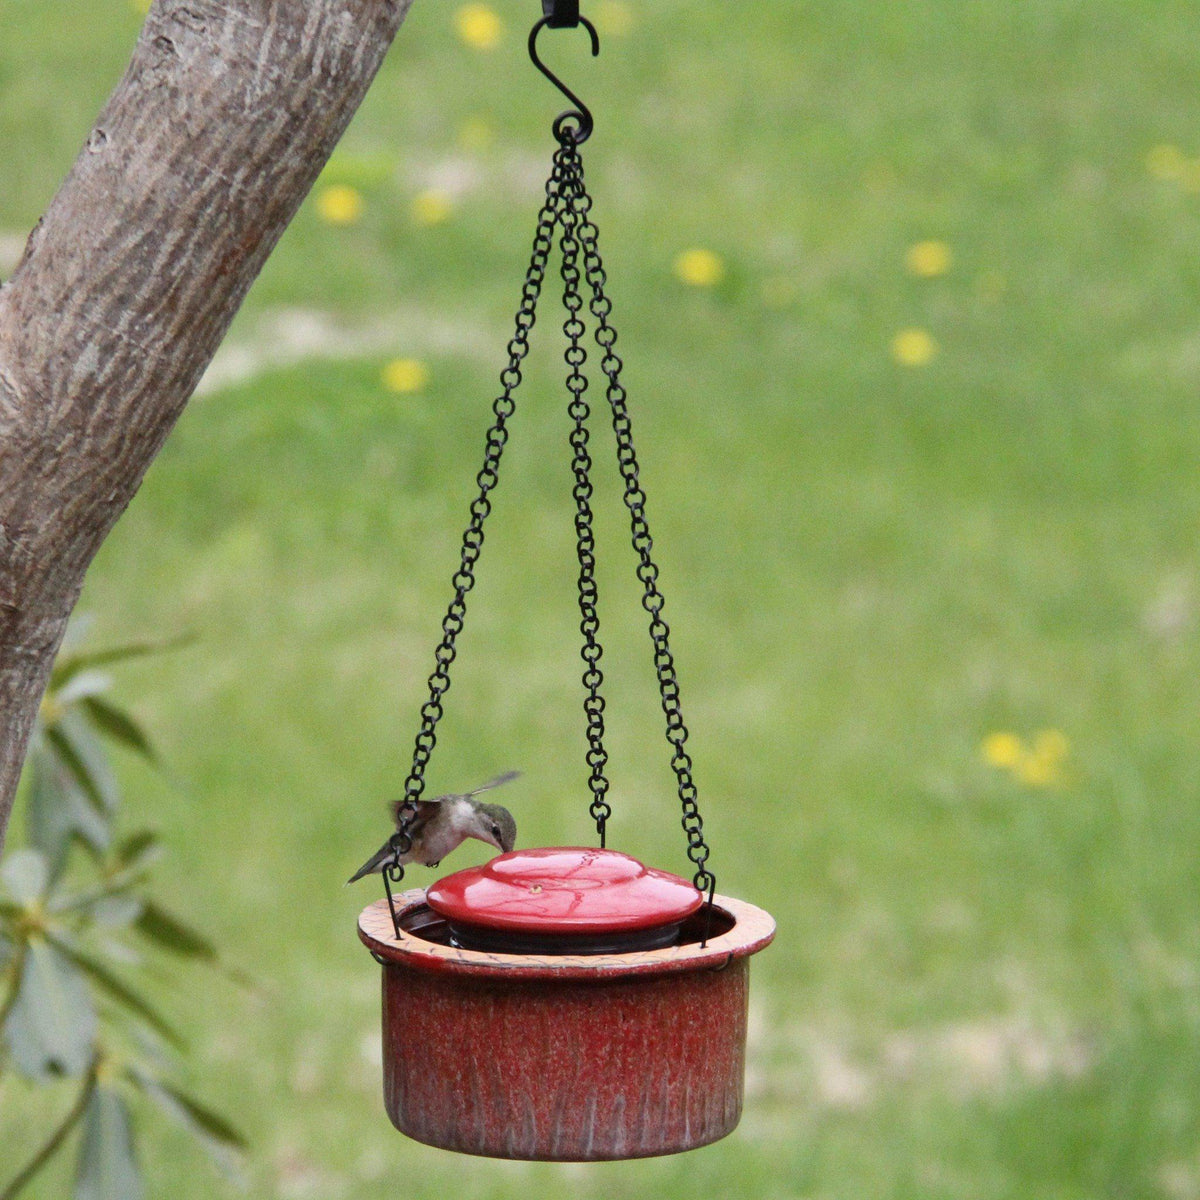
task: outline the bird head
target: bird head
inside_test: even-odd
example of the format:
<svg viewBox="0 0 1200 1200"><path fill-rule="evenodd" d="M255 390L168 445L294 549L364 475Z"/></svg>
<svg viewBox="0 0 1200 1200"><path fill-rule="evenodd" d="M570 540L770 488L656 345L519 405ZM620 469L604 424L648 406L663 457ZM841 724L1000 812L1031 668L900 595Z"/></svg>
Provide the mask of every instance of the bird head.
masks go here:
<svg viewBox="0 0 1200 1200"><path fill-rule="evenodd" d="M494 846L503 853L511 851L515 845L516 835L516 823L510 812L502 806L493 804L475 803L474 821L469 835Z"/></svg>

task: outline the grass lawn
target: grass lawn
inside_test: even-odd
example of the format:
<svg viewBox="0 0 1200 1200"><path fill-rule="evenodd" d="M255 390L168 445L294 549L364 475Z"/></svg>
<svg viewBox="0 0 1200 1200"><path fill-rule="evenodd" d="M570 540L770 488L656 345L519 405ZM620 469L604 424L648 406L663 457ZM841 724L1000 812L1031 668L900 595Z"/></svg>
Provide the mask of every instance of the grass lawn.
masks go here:
<svg viewBox="0 0 1200 1200"><path fill-rule="evenodd" d="M255 994L192 977L162 980L163 1001L192 1031L194 1084L251 1134L246 1192L220 1180L182 1138L147 1120L143 1154L152 1196L276 1198L736 1196L854 1200L1195 1200L1200 1175L1200 13L1184 0L864 3L594 3L604 50L590 61L582 34L546 36L545 55L595 108L598 129L587 151L718 886L771 909L781 933L754 967L747 1115L734 1137L690 1155L641 1163L564 1167L465 1160L412 1144L390 1130L379 1093L377 969L358 943L353 922L376 888L341 883L386 834L383 804L402 782L522 276L559 100L523 57L533 1L494 0L505 31L492 51L463 44L450 6L419 0L331 167L253 288L219 362L94 565L81 607L97 615L97 639L194 629L194 647L123 671L120 693L157 737L175 784L124 763L132 821L159 823L172 846L161 889L262 983ZM429 783L435 791L471 785L509 766L526 773L507 793L525 845L588 840L563 367L549 302L535 344ZM122 69L141 18L127 0L6 0L0 55L0 247L34 222ZM608 430L597 426L600 577L617 847L681 872L687 867ZM17 1161L37 1132L10 1085L0 1093L0 1168ZM689 247L719 254L725 273L711 286L686 286L674 268ZM423 363L429 380L413 393L384 387L382 366L397 356ZM321 217L328 187L355 188L363 211L347 225ZM63 1172L31 1194L65 1196ZM451 865L484 859L473 843Z"/></svg>

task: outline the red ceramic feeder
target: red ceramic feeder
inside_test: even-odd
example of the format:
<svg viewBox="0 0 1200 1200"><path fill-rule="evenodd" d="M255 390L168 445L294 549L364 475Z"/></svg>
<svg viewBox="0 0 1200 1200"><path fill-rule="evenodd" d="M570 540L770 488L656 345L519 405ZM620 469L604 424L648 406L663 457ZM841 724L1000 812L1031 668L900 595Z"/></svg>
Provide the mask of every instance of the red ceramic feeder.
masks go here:
<svg viewBox="0 0 1200 1200"><path fill-rule="evenodd" d="M421 1142L466 1153L520 1159L583 1161L658 1156L706 1145L733 1131L742 1110L749 957L772 941L775 923L766 912L740 901L716 895L695 783L639 470L600 253L580 152L593 127L592 115L538 57L536 42L543 28L585 28L597 54L600 37L574 0L543 0L543 16L530 31L529 53L536 67L577 106L554 121L555 153L498 397L446 615L396 822L382 865L386 896L359 915L359 936L383 967L383 1057L385 1102L395 1127ZM611 417L642 596L694 885L612 851L570 848L513 852L420 890L392 895L407 862L428 860L415 844L430 815L422 796L484 532L550 254L557 237L561 249L572 460L590 814L602 845L610 815L591 496L584 310L591 314ZM471 794L436 796L435 801L471 799Z"/></svg>
<svg viewBox="0 0 1200 1200"><path fill-rule="evenodd" d="M771 942L775 926L768 913L741 901L716 895L711 911L691 883L616 852L578 847L516 851L396 898L397 935L386 899L366 907L359 919L359 936L382 964L384 1088L387 1110L396 1128L419 1141L455 1151L503 1158L574 1161L632 1158L677 1152L710 1143L733 1131L742 1109L749 956Z"/></svg>

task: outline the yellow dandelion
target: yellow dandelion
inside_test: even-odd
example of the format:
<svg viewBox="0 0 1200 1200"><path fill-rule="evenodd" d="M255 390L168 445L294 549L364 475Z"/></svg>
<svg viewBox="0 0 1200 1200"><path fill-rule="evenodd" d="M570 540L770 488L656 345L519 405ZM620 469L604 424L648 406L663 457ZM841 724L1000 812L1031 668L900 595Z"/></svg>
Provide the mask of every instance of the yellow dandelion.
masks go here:
<svg viewBox="0 0 1200 1200"><path fill-rule="evenodd" d="M921 278L931 278L945 274L950 268L952 261L951 250L947 243L937 240L925 240L916 243L910 247L906 255L906 266L911 273Z"/></svg>
<svg viewBox="0 0 1200 1200"><path fill-rule="evenodd" d="M722 258L713 251L700 248L694 248L685 251L677 256L674 266L675 275L682 282L692 287L707 288L717 285L725 276L725 266Z"/></svg>
<svg viewBox="0 0 1200 1200"><path fill-rule="evenodd" d="M982 741L981 752L984 759L989 765L1001 769L1014 769L1026 758L1026 748L1021 738L1012 732L997 731L986 736Z"/></svg>
<svg viewBox="0 0 1200 1200"><path fill-rule="evenodd" d="M1157 179L1168 181L1177 179L1182 175L1186 160L1179 148L1169 144L1159 144L1148 151L1145 158L1145 166L1148 172Z"/></svg>
<svg viewBox="0 0 1200 1200"><path fill-rule="evenodd" d="M1056 764L1063 762L1068 756L1070 752L1069 738L1061 731L1056 729L1042 730L1035 736L1033 744L1033 752L1034 756Z"/></svg>
<svg viewBox="0 0 1200 1200"><path fill-rule="evenodd" d="M362 214L364 203L361 193L350 185L338 184L324 187L319 190L316 197L316 205L319 216L328 223L336 225L350 225L358 221Z"/></svg>
<svg viewBox="0 0 1200 1200"><path fill-rule="evenodd" d="M453 207L453 202L448 194L438 189L428 189L417 194L413 199L411 206L412 217L417 224L424 226L433 226L445 222L451 214Z"/></svg>
<svg viewBox="0 0 1200 1200"><path fill-rule="evenodd" d="M472 48L485 51L494 49L500 43L503 33L503 25L500 18L495 11L486 4L478 3L470 3L462 6L457 10L454 20L456 30L462 41Z"/></svg>
<svg viewBox="0 0 1200 1200"><path fill-rule="evenodd" d="M1033 787L1051 787L1060 785L1063 781L1059 763L1044 755L1033 753L1024 757L1014 768L1014 773L1020 782Z"/></svg>
<svg viewBox="0 0 1200 1200"><path fill-rule="evenodd" d="M623 0L601 0L595 11L595 23L599 32L607 36L623 36L629 33L635 24L635 19L632 7Z"/></svg>
<svg viewBox="0 0 1200 1200"><path fill-rule="evenodd" d="M421 391L428 383L430 374L426 365L419 360L408 358L397 358L386 363L381 373L381 377L385 387L392 392L401 393L411 393Z"/></svg>
<svg viewBox="0 0 1200 1200"><path fill-rule="evenodd" d="M926 330L918 328L910 328L899 331L893 339L891 345L891 355L898 364L908 367L923 367L929 364L936 356L939 350L936 341Z"/></svg>
<svg viewBox="0 0 1200 1200"><path fill-rule="evenodd" d="M488 147L494 140L494 130L491 124L482 117L476 116L467 119L460 125L457 136L458 144L464 149L470 151L479 151Z"/></svg>

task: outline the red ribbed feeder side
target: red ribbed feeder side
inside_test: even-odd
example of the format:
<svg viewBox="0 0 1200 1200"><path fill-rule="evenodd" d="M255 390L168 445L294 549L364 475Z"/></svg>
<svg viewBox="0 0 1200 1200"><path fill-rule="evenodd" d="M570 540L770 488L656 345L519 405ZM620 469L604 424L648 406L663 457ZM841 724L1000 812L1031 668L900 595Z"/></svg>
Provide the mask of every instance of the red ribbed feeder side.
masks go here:
<svg viewBox="0 0 1200 1200"><path fill-rule="evenodd" d="M359 917L359 936L383 965L384 1100L395 1127L419 1141L460 1152L508 1158L577 1161L642 1157L686 1150L718 1140L736 1127L742 1109L749 957L772 941L775 923L766 912L741 901L717 895L711 911L690 883L615 852L573 848L515 852L396 898L400 935L396 935L386 899L368 906ZM668 943L641 949L596 949L605 942L660 934L670 929ZM458 939L482 937L509 939L510 950L471 948Z"/></svg>

